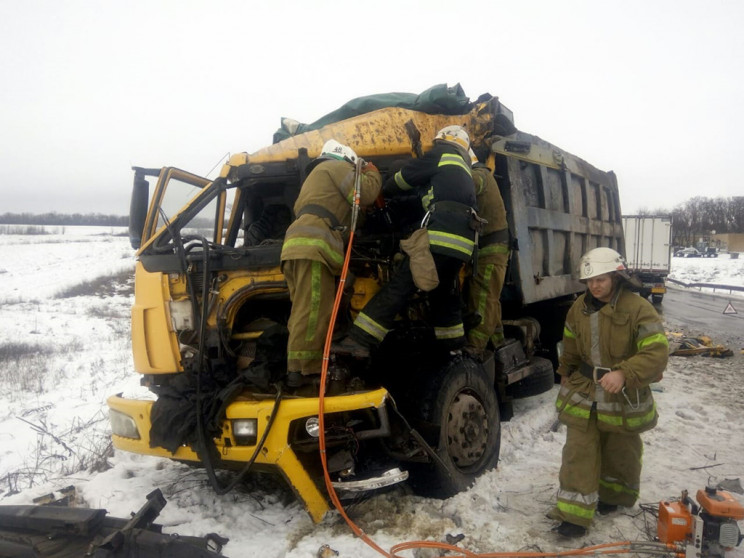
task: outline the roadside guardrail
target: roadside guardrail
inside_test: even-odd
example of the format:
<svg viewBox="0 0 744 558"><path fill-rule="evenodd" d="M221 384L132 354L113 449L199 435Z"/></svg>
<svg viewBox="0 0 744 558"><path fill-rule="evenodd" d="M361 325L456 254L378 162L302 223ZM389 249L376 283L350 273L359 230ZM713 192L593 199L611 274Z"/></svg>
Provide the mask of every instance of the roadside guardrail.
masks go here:
<svg viewBox="0 0 744 558"><path fill-rule="evenodd" d="M708 283L688 283L681 281L668 277L666 277L666 281L683 286L689 288L699 288L697 289L708 288L713 289L714 293L718 289L724 291L728 291L730 295L732 291L744 292L744 286L732 285L727 285Z"/></svg>

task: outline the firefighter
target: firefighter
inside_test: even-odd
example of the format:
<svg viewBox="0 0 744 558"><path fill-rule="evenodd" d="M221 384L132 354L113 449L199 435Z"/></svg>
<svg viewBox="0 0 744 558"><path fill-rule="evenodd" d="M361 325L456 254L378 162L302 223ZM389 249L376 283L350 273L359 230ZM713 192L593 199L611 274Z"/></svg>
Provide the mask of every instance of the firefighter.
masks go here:
<svg viewBox="0 0 744 558"><path fill-rule="evenodd" d="M658 314L649 302L630 290L626 264L621 255L611 248L600 247L588 251L580 261L579 277L589 288L574 303L568 312L564 328L563 347L558 370L561 384L556 403L560 421L568 426L563 451L556 505L547 516L562 522L554 529L564 537L577 537L586 534L595 513L606 514L616 510L618 506L631 507L638 499L643 447L640 434L654 427L659 419L649 384L660 379L668 360L668 343Z"/></svg>
<svg viewBox="0 0 744 558"><path fill-rule="evenodd" d="M416 193L420 199L426 214L423 227L414 232L410 240L411 248L401 244L406 255L395 274L369 302L355 320L348 336L335 348L336 352L350 354L359 358L369 357L369 349L381 342L392 328L395 317L418 288L428 292L436 338L447 350L457 350L465 344L465 334L462 320L458 276L463 264L471 259L474 248L475 231L473 224L476 203L474 186L471 174L469 150L470 142L467 132L460 126L446 126L435 135L433 147L422 158L410 160L386 182L383 192L386 197Z"/></svg>
<svg viewBox="0 0 744 558"><path fill-rule="evenodd" d="M478 250L475 267L468 279L467 300L468 311L481 317L480 323L468 331L465 351L477 358L481 359L489 339L496 348L504 343L504 333L501 318L500 295L504 282L509 254L509 234L505 206L492 170L486 164L480 163L475 153L471 150L472 173L475 189L479 214L485 221L478 239Z"/></svg>
<svg viewBox="0 0 744 558"><path fill-rule="evenodd" d="M308 175L302 186L294 207L295 219L287 231L281 252L281 268L287 282L292 306L288 324L289 333L287 386L294 388L310 383L313 375L321 373L323 347L335 297L335 278L340 274L343 263L345 241L348 237L354 199L356 154L350 147L329 139L322 147L321 154L308 165ZM360 180L360 205L365 208L373 204L381 189L381 176L374 164L368 162L362 168Z"/></svg>

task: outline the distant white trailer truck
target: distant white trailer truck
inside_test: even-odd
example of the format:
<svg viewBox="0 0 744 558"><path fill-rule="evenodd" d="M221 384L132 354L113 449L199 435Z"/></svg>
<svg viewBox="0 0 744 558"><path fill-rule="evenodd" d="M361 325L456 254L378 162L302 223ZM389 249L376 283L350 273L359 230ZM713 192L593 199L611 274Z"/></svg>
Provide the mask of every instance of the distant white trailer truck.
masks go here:
<svg viewBox="0 0 744 558"><path fill-rule="evenodd" d="M629 215L622 217L625 239L626 257L630 271L642 282L641 296L645 298L651 297L653 303L660 303L666 291L665 279L669 273L670 267L672 228L672 218L668 215Z"/></svg>

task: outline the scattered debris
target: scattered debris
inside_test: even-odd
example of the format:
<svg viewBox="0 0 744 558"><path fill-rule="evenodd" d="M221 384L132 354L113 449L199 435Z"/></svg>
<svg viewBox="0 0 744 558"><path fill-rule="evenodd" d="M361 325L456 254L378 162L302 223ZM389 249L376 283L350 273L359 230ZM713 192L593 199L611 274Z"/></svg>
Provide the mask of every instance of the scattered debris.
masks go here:
<svg viewBox="0 0 744 558"><path fill-rule="evenodd" d="M58 494L52 493L46 494L33 499L33 503L39 505L46 505L68 507L74 507L75 500L77 493L75 485L71 485L59 490Z"/></svg>
<svg viewBox="0 0 744 558"><path fill-rule="evenodd" d="M739 478L734 479L724 479L718 483L717 488L731 492L739 494L744 494L744 488L743 488Z"/></svg>
<svg viewBox="0 0 744 558"><path fill-rule="evenodd" d="M138 512L127 519L123 518L108 517L106 509L68 508L52 505L56 499L53 493L41 498L47 505L0 506L0 556L35 556L40 555L52 557L75 556L94 556L98 558L160 558L164 556L178 556L182 558L217 558L228 539L212 533L203 537L168 534L162 533L162 525L153 523L166 503L161 491L157 489L147 495L147 501ZM67 495L75 495L74 487L67 487ZM39 548L44 549L43 554L36 554Z"/></svg>
<svg viewBox="0 0 744 558"><path fill-rule="evenodd" d="M673 356L691 356L700 355L709 357L724 358L733 356L733 351L723 345L718 344L714 344L711 338L705 335L697 337L684 337L679 342L671 344L673 349L669 352Z"/></svg>
<svg viewBox="0 0 744 558"><path fill-rule="evenodd" d="M319 549L316 555L316 558L333 558L339 555L339 552L332 548L327 544L323 544Z"/></svg>

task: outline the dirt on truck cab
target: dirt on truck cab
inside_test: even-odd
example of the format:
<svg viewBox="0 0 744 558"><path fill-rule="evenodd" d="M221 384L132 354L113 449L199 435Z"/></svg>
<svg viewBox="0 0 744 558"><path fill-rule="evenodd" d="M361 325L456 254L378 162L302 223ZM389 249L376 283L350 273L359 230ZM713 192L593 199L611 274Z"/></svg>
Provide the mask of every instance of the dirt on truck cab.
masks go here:
<svg viewBox="0 0 744 558"><path fill-rule="evenodd" d="M331 354L325 388L323 421L328 471L340 496L380 488L405 480L418 493L444 498L468 487L478 475L498 465L502 421L513 419L512 400L541 393L554 386L554 369L566 311L582 286L573 275L582 254L596 245L625 251L616 177L538 138L515 129L511 111L488 93L471 102L458 88L431 88L423 105L389 94L357 99L313 125L288 124L276 137L278 141L258 151L233 155L213 181L175 168L135 169L129 232L137 253L132 329L133 362L142 382L158 397L154 400L108 398L115 448L202 464L219 492L225 492L248 471L274 471L285 478L316 522L330 509L319 451L319 401L317 385L290 394L281 388L286 372L287 322L291 306L280 263L283 234L294 217L293 206L306 175L305 168L329 138L339 141L379 168L384 181L406 161L430 149L438 129L457 124L468 130L473 147L487 153L506 206L511 250L501 301L507 342L478 360L437 348L426 293L415 293L382 344L365 359ZM340 340L366 302L389 280L401 258L399 242L420 225L420 216L405 199L393 199L366 214L355 231L347 279L333 336ZM216 470L240 471L227 486Z"/></svg>

